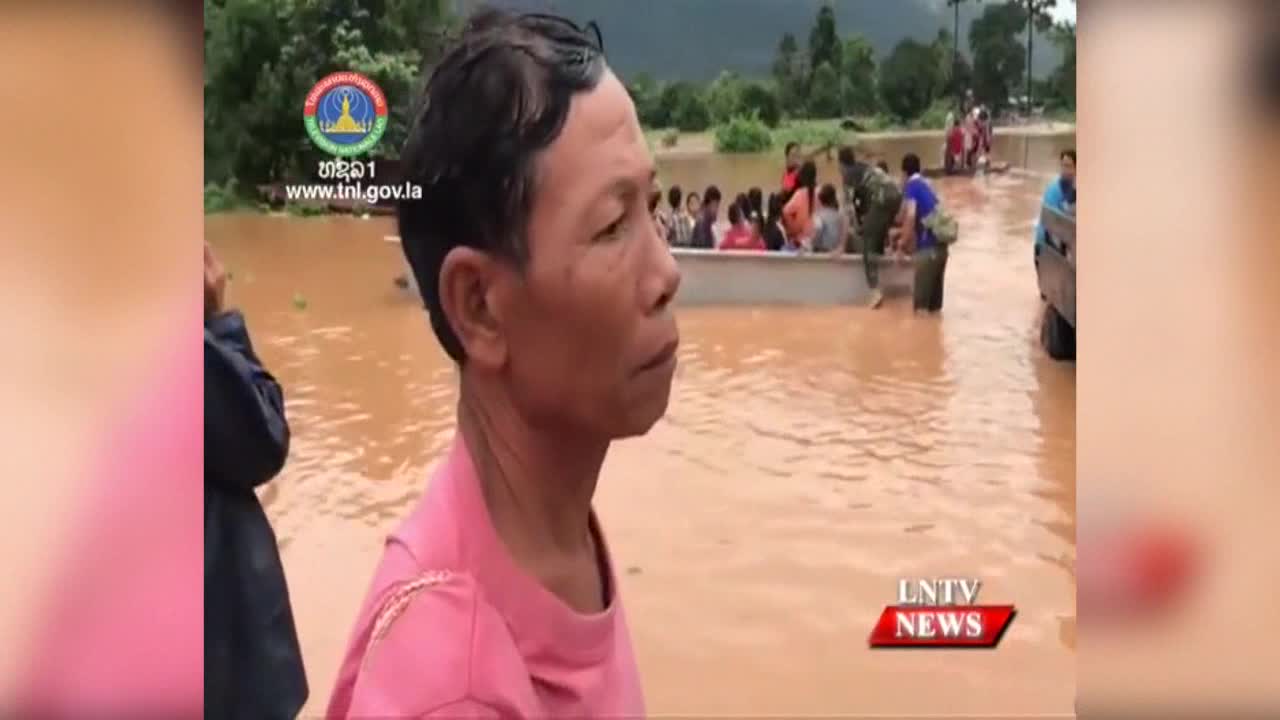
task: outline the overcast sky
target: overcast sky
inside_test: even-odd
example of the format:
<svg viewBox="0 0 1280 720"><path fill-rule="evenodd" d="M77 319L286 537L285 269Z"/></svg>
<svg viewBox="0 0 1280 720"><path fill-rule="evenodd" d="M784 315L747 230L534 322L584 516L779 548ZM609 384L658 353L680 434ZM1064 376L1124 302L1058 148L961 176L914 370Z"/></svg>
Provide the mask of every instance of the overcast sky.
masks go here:
<svg viewBox="0 0 1280 720"><path fill-rule="evenodd" d="M1076 23L1076 2L1073 0L1059 0L1057 7L1053 10L1052 15L1056 21L1066 20L1072 23Z"/></svg>
<svg viewBox="0 0 1280 720"><path fill-rule="evenodd" d="M1050 13L1055 21L1061 21L1065 20L1075 24L1076 20L1076 0L1058 0L1057 5ZM944 6L945 0L924 0L936 8L940 8Z"/></svg>

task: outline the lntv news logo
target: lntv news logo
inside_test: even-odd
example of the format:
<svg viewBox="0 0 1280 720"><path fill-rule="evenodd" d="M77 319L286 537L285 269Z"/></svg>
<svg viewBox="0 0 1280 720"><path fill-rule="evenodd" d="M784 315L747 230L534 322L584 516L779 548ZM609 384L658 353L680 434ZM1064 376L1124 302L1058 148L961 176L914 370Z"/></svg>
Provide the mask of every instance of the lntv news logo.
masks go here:
<svg viewBox="0 0 1280 720"><path fill-rule="evenodd" d="M982 583L976 579L945 578L921 580L898 580L898 603L885 608L871 634L869 641L872 648L995 648L1017 613L1013 605L977 605L977 599Z"/></svg>

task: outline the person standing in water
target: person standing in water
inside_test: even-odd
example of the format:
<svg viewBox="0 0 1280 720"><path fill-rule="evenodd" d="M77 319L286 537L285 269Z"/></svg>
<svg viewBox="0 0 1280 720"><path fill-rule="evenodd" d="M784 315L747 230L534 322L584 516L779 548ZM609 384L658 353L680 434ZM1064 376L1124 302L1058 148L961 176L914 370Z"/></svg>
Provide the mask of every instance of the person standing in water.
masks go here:
<svg viewBox="0 0 1280 720"><path fill-rule="evenodd" d="M845 196L846 213L859 211L863 214L858 226L867 284L871 294L870 305L877 308L883 301L883 294L879 286L879 265L889 241L889 234L900 209L902 198L902 192L889 175L880 168L857 160L853 147L845 146L840 149L838 157Z"/></svg>
<svg viewBox="0 0 1280 720"><path fill-rule="evenodd" d="M910 153L903 157L902 170L905 177L902 200L902 242L905 247L911 249L915 266L915 274L913 286L913 310L936 313L942 309L945 271L949 253L947 246L939 241L925 224L925 220L939 208L940 202L929 183L921 174L921 164L918 155Z"/></svg>
<svg viewBox="0 0 1280 720"><path fill-rule="evenodd" d="M606 63L598 33L556 17L485 10L473 15L433 72L401 157L407 180L422 185L422 198L400 203L398 217L403 250L419 282L435 336L458 369L457 431L415 508L388 540L358 618L328 706L327 718L644 717L645 705L613 559L592 503L603 463L613 440L644 435L666 412L677 360L678 332L671 305L680 283L680 270L646 208L655 167L628 91Z"/></svg>

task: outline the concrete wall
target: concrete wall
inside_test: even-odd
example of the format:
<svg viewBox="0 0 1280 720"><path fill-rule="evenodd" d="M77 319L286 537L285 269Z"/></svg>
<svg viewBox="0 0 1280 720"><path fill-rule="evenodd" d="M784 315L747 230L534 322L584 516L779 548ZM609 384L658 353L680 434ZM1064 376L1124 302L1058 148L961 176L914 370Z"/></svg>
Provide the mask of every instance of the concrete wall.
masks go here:
<svg viewBox="0 0 1280 720"><path fill-rule="evenodd" d="M720 251L673 248L673 253L682 270L682 282L676 303L684 305L810 305L865 304L869 298L862 256L799 255L742 251ZM890 258L880 258L880 286L887 295L911 292L912 268L909 262L898 262Z"/></svg>

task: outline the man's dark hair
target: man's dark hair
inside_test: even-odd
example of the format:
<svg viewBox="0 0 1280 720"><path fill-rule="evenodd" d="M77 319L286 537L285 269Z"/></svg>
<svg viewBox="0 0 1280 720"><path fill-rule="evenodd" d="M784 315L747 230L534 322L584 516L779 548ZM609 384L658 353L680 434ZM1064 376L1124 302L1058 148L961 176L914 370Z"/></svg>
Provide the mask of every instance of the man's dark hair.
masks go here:
<svg viewBox="0 0 1280 720"><path fill-rule="evenodd" d="M1075 149L1068 149L1063 151L1060 155L1060 160L1064 158L1071 158L1073 165L1077 164L1077 155Z"/></svg>
<svg viewBox="0 0 1280 720"><path fill-rule="evenodd" d="M536 164L539 154L553 143L564 127L573 95L594 89L606 72L599 30L591 23L585 29L555 16L484 10L472 16L434 70L425 89L400 159L405 181L421 185L422 199L399 202L398 217L402 247L422 294L433 329L445 351L461 365L466 355L441 308L439 277L444 258L455 246L478 248L521 267L528 259L527 224L536 193Z"/></svg>
<svg viewBox="0 0 1280 720"><path fill-rule="evenodd" d="M781 216L784 205L783 196L779 193L771 193L767 200L767 216L766 221L769 223L777 222Z"/></svg>
<svg viewBox="0 0 1280 720"><path fill-rule="evenodd" d="M799 147L799 143L792 141L785 144L784 150L784 156L789 156L792 150Z"/></svg>
<svg viewBox="0 0 1280 720"><path fill-rule="evenodd" d="M908 153L903 157L902 164L902 171L908 176L921 172L921 164L920 159L915 153Z"/></svg>
<svg viewBox="0 0 1280 720"><path fill-rule="evenodd" d="M837 155L838 163L844 166L850 166L856 164L856 155L853 147L846 145L839 148Z"/></svg>
<svg viewBox="0 0 1280 720"><path fill-rule="evenodd" d="M682 197L682 191L679 185L673 185L668 191L667 196L668 202L673 211L677 211L679 210Z"/></svg>
<svg viewBox="0 0 1280 720"><path fill-rule="evenodd" d="M838 203L836 191L833 185L829 184L824 184L821 188L818 194L818 199L820 204L825 207L834 209L838 208Z"/></svg>
<svg viewBox="0 0 1280 720"><path fill-rule="evenodd" d="M816 188L817 180L817 171L816 164L812 161L806 161L801 167L797 175L797 187Z"/></svg>
<svg viewBox="0 0 1280 720"><path fill-rule="evenodd" d="M718 187L714 185L710 185L705 190L702 197L702 205L705 207L720 202L722 198L721 193Z"/></svg>
<svg viewBox="0 0 1280 720"><path fill-rule="evenodd" d="M889 167L886 161L881 160L876 163L876 167L888 174L890 171Z"/></svg>
<svg viewBox="0 0 1280 720"><path fill-rule="evenodd" d="M741 207L736 203L730 205L728 212L728 220L731 225L738 225L741 221L743 217L743 212Z"/></svg>
<svg viewBox="0 0 1280 720"><path fill-rule="evenodd" d="M764 209L763 205L764 201L762 190L758 187L753 187L749 189L747 194L750 212L759 215L763 215Z"/></svg>

